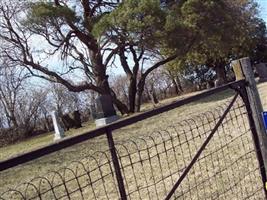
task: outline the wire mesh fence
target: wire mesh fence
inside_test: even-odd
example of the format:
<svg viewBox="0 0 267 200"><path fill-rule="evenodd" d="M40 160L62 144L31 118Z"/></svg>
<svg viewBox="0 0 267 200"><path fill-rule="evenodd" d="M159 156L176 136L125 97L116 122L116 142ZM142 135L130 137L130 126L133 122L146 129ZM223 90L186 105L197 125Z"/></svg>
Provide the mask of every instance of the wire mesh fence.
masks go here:
<svg viewBox="0 0 267 200"><path fill-rule="evenodd" d="M161 128L146 136L131 137L125 141L115 140L115 148L118 158L128 200L129 199L164 199L190 162L218 121L230 102L224 102L217 108L201 114L189 116ZM242 100L238 98L223 121L207 146L173 195L173 199L265 199L260 172L260 168L257 159L245 106ZM97 152L78 161L74 162L62 169L34 179L0 195L0 199L119 199L120 195L110 150Z"/></svg>

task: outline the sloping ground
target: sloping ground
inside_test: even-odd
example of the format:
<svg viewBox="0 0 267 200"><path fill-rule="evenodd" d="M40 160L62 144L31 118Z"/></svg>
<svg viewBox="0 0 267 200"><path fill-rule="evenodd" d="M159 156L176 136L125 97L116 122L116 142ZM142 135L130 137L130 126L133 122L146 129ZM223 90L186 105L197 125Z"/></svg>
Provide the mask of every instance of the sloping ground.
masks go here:
<svg viewBox="0 0 267 200"><path fill-rule="evenodd" d="M39 148L53 142L54 133L46 133L48 134L43 134L12 145L7 146L0 148L0 160L3 160L19 154L27 152L31 150ZM233 93L229 91L229 92L222 93L211 97L204 101L208 102L197 102L193 105L189 105L193 108L188 110L189 107L182 107L174 110L169 117L169 121L173 121L177 116L182 117L184 112L184 114L190 114L202 112L206 110L216 104L222 102L225 98L229 98ZM127 127L123 130L132 133L127 135L144 134L142 130L144 127L146 132L148 130L153 131L153 129L157 129L158 124L154 124L154 119L150 120L147 120L132 126ZM72 129L69 131L65 132L66 136L72 136L78 134L82 134L91 130L95 128L94 122L89 122L84 124L83 123L83 127L79 129ZM200 93L196 92L181 96L168 99L161 101L158 106L165 105L180 99ZM149 104L145 104L142 109L142 111L147 111L145 110L153 109L153 105Z"/></svg>
<svg viewBox="0 0 267 200"><path fill-rule="evenodd" d="M153 199L163 197L166 192L179 176L181 172L205 138L208 131L212 128L210 124L214 124L217 118L208 123L201 113L208 111L213 111L218 116L218 110L222 111L222 106L231 99L233 93L229 91L214 95L192 104L186 105L155 117L118 130L115 135L115 140L120 150L121 161L125 167L127 190L133 199L139 198L141 194L145 199L149 198ZM186 180L181 190L175 195L195 199L213 197L225 199L235 197L246 197L254 192L261 198L261 184L259 178L255 156L253 150L253 144L248 134L249 130L247 124L244 124L245 116L242 106L238 105L231 113L230 117L224 122L224 126L220 131L207 151ZM100 179L90 180L96 185L85 191L73 194L73 199L82 198L82 195L86 195L86 200L91 194L93 199L94 197L103 198L108 197L113 199L117 197L118 192L115 187L115 180L111 173L110 160L108 153L101 154L94 154L97 159L97 162L89 157L85 157L98 151L105 151L107 147L106 139L104 137L91 140L18 167L5 171L0 174L0 178L1 191L5 191L8 188L30 179L34 176L42 175L46 175L48 171L55 170L64 166L67 166L76 170L82 175L89 170L81 170L85 166L102 166L102 175L94 168L90 171L96 174L89 177L100 177ZM267 84L260 84L259 88L265 107L267 102L263 92L267 90ZM79 165L75 168L70 162L74 160L83 160L83 165ZM88 187L88 177L80 176L86 179L80 181L85 187ZM190 138L186 138L186 134L180 134L181 129L185 133L189 134ZM30 188L28 192L30 195L34 193L34 189ZM186 124L181 124L184 119L193 119L193 121L186 120ZM69 179L75 180L69 171ZM169 127L177 127L178 132ZM233 187L240 184L243 187ZM178 157L174 156L179 151ZM103 185L100 187L95 187L98 185ZM104 191L108 188L109 192ZM245 177L239 177L245 174ZM153 188L162 188L158 190Z"/></svg>

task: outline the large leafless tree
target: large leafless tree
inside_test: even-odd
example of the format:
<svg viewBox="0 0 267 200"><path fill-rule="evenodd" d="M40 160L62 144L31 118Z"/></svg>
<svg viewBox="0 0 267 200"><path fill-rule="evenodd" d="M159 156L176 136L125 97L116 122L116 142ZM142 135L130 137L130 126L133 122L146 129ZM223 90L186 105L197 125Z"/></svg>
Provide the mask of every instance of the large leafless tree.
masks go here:
<svg viewBox="0 0 267 200"><path fill-rule="evenodd" d="M2 49L2 54L10 60L28 69L32 75L54 82L61 83L71 91L75 92L79 92L87 90L92 90L100 94L104 94L111 95L114 103L120 111L122 113L134 112L140 110L141 98L147 76L154 70L177 57L176 51L165 57L160 55L160 37L155 36L162 28L165 22L163 11L158 1L123 1L123 3L117 0L93 0L65 1L61 0L47 1L42 1L33 3L29 0L14 4L13 0L6 0L0 4L0 38L5 44ZM128 77L128 99L129 105L125 105L122 101L118 99L116 94L109 85L107 69L114 64L119 64ZM125 12L124 6L134 6L133 2L141 9L133 13L129 12ZM129 23L135 23L138 17L142 27L137 26L137 30L123 25ZM149 58L149 67L142 67L142 63ZM148 17L151 21L146 21L145 17L140 18L140 14ZM113 20L104 20L116 18ZM127 17L120 17L123 15Z"/></svg>

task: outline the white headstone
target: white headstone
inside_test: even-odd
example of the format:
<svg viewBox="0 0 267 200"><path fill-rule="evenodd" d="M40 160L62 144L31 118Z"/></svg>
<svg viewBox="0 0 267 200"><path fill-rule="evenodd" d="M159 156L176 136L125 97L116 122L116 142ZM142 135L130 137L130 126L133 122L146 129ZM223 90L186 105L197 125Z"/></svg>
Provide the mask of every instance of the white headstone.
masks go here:
<svg viewBox="0 0 267 200"><path fill-rule="evenodd" d="M56 111L52 111L51 114L54 128L55 132L54 137L54 141L60 139L62 139L64 136L64 131L62 127L60 125L58 121L58 119Z"/></svg>

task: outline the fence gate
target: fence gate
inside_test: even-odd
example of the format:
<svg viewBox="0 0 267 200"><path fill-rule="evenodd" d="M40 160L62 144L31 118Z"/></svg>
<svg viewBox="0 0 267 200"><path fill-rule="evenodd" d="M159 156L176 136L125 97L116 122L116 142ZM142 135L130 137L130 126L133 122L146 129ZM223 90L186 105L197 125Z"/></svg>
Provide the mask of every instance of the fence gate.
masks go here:
<svg viewBox="0 0 267 200"><path fill-rule="evenodd" d="M265 187L266 179L266 170L265 135L262 131L262 125L257 114L257 97L252 97L257 92L255 88L251 90L255 85L247 76L243 64L249 67L247 57L236 64L237 68L242 66L241 74L245 76L234 82L178 101L173 103L117 122L81 135L75 136L16 157L0 162L0 177L4 174L6 170L11 170L16 166L15 174L19 165L51 153L67 148L85 141L97 141L90 144L97 149L104 145L99 141L105 141L108 148L83 157L81 160L72 163L66 167L35 178L14 188L8 190L0 195L0 200L15 199L204 199L267 199ZM219 96L222 92L230 97L224 100L220 104L205 112L184 116L174 121L168 121L169 116L183 111L174 109L186 105L185 109L189 109L193 102L205 105L206 97ZM124 128L152 118L151 122L157 129L150 134L126 138ZM77 153L75 147L72 153Z"/></svg>
<svg viewBox="0 0 267 200"><path fill-rule="evenodd" d="M184 192L175 193L192 168L197 165L194 171L194 175L191 174L190 178L195 178L194 187L203 189L198 189L193 193L196 198L192 198L192 194L188 194L188 199L234 199L248 199L251 197L257 199L264 199L266 192L262 186L266 181L266 177L262 155L260 150L260 146L257 134L255 129L255 125L251 116L251 111L245 90L240 87L238 88L237 93L222 113L205 139L202 144L196 152L189 163L185 168L165 198L166 200L172 197L180 198L184 196ZM205 175L201 174L200 181L196 174L198 171L202 170L201 165L202 159L206 164L204 171ZM252 145L250 137L248 134L252 134L252 138L254 142L254 146ZM256 161L255 157L258 157L258 163L254 162ZM226 127L230 125L230 129ZM206 176L206 180L202 178ZM220 187L224 188L221 191ZM238 98L240 94L241 99ZM260 184L260 177L262 182ZM221 144L216 144L218 142Z"/></svg>

